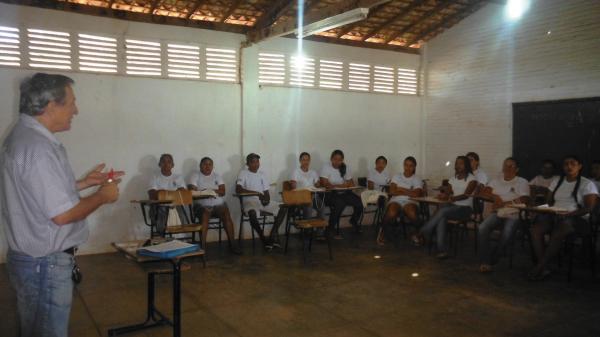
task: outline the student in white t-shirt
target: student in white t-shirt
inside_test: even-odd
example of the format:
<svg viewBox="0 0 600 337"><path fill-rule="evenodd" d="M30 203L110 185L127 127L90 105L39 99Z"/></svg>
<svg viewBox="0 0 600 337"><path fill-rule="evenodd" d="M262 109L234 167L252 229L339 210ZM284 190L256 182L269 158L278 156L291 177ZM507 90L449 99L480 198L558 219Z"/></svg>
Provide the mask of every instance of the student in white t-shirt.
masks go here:
<svg viewBox="0 0 600 337"><path fill-rule="evenodd" d="M350 221L356 232L361 232L359 221L363 212L363 206L360 197L351 190L344 190L340 191L333 191L326 196L326 203L331 209L331 213L329 217L329 231L332 233L340 219L342 213L346 206L352 206L353 212ZM349 167L344 162L344 153L340 150L334 150L330 157L330 164L326 164L321 171L321 185L328 189L355 187Z"/></svg>
<svg viewBox="0 0 600 337"><path fill-rule="evenodd" d="M376 157L375 165L375 169L370 169L367 179L367 184L368 190L382 191L389 185L390 181L390 175L386 169L387 165L387 158L383 156Z"/></svg>
<svg viewBox="0 0 600 337"><path fill-rule="evenodd" d="M310 168L311 157L309 153L305 152L302 152L299 157L300 167L296 168L292 173L290 180L291 189L302 189L317 188L321 186L319 175L316 171ZM313 205L304 207L302 208L304 216L310 218L317 216L321 217L322 213L323 195L320 193L315 193L313 197Z"/></svg>
<svg viewBox="0 0 600 337"><path fill-rule="evenodd" d="M448 257L446 242L446 229L448 220L455 220L462 221L470 219L472 212L472 196L477 186L478 182L473 175L471 169L469 159L465 156L458 156L455 161L455 175L446 182L446 180L440 188L439 200L448 200L451 203L441 205L438 209L424 225L420 230L418 235L412 235L413 242L418 245L422 245L425 239L430 239L434 230L436 230L437 258L443 259Z"/></svg>
<svg viewBox="0 0 600 337"><path fill-rule="evenodd" d="M554 161L550 159L545 159L542 163L540 174L535 177L530 181L531 191L531 195L534 201L539 201L543 202L549 192L548 188L553 181L558 179L560 177L555 174L556 169L556 165Z"/></svg>
<svg viewBox="0 0 600 337"><path fill-rule="evenodd" d="M480 272L491 272L493 264L497 261L498 253L504 251L512 239L517 227L519 221L518 214L518 210L505 207L510 204L517 203L528 204L530 200L529 196L530 194L528 181L521 177L517 176L519 169L518 163L515 158L509 157L503 161L502 176L491 180L489 184L484 188L480 196L489 200L493 200L493 212L478 226L478 247L480 259ZM499 225L503 225L499 242L497 246L492 250L490 248L490 235Z"/></svg>
<svg viewBox="0 0 600 337"><path fill-rule="evenodd" d="M280 208L280 203L271 200L269 191L270 183L264 172L259 170L260 166L260 156L254 153L250 153L246 158L246 162L247 168L242 170L238 176L236 184L236 193L240 194L245 193L257 193L258 196L243 197L242 202L243 209L250 219L250 223L252 227L258 234L266 250L270 250L275 247L280 247L278 240L278 230L286 214L285 208ZM260 212L265 212L275 216L274 223L268 239L264 234L258 219Z"/></svg>
<svg viewBox="0 0 600 337"><path fill-rule="evenodd" d="M300 167L296 168L292 173L290 179L291 189L303 189L315 187L320 187L320 181L318 173L310 168L311 157L309 153L305 152L302 152L299 157Z"/></svg>
<svg viewBox="0 0 600 337"><path fill-rule="evenodd" d="M148 195L151 200L156 200L160 191L168 191L185 190L185 182L181 175L173 173L174 163L173 156L167 153L161 155L159 161L160 172L151 178L148 190ZM150 208L150 218L152 223L156 226L156 232L163 236L166 228L168 214L168 208L154 205ZM185 210L181 207L177 207L177 212L183 224L185 221Z"/></svg>
<svg viewBox="0 0 600 337"><path fill-rule="evenodd" d="M365 208L369 205L376 205L381 213L384 211L385 205L388 197L386 192L389 186L390 176L386 169L387 165L387 158L384 156L378 156L375 161L375 165L374 169L370 169L367 178L367 190L363 191L360 195L363 206Z"/></svg>
<svg viewBox="0 0 600 337"><path fill-rule="evenodd" d="M224 199L226 193L225 184L222 178L218 173L214 171L214 164L212 159L208 157L201 158L199 166L200 170L195 172L189 177L188 188L194 191L200 191L211 190L215 192L216 197L201 199L194 202L194 211L201 220L203 227L202 239L203 247L206 247L206 238L211 217L218 217L221 221L226 232L230 251L235 254L241 254L241 250L237 246L235 240L233 223L229 209Z"/></svg>
<svg viewBox="0 0 600 337"><path fill-rule="evenodd" d="M466 156L469 160L473 175L474 175L479 184L478 186L480 190L483 186L487 185L489 181L489 177L488 176L480 167L480 158L478 154L474 152L469 152ZM476 193L478 192L477 190Z"/></svg>
<svg viewBox="0 0 600 337"><path fill-rule="evenodd" d="M383 234L392 239L390 235L392 231L391 227L402 214L408 221L416 226L418 222L418 206L416 202L409 200L409 198L422 197L424 193L423 188L423 181L415 174L417 163L415 157L409 156L404 159L403 165L404 169L403 173L398 173L392 178L389 191L391 198L387 206L382 225L383 232L378 237L378 243L383 243Z"/></svg>
<svg viewBox="0 0 600 337"><path fill-rule="evenodd" d="M591 229L587 217L597 204L598 191L594 183L581 175L582 171L582 163L577 156L571 155L566 157L563 162L563 175L549 186L550 192L547 199L549 205L569 211L566 216L561 216L556 223L553 215L538 215L535 219L531 229L532 243L537 259L537 264L528 275L531 280L540 280L551 274L546 266L548 262L557 255L563 245L564 239L570 234L575 231L582 233L590 233ZM550 240L546 248L544 239L546 233L550 233Z"/></svg>

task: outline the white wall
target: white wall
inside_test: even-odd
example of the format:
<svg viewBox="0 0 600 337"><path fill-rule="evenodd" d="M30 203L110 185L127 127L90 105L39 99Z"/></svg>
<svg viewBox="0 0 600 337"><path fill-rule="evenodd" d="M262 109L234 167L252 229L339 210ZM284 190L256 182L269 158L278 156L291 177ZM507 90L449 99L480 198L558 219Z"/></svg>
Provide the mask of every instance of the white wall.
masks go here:
<svg viewBox="0 0 600 337"><path fill-rule="evenodd" d="M241 166L243 156L250 152L260 153L264 159L262 164L276 182L284 181L295 164L298 151L310 151L315 155L316 169L325 161L334 148L343 148L357 176L364 175L377 154L387 155L394 171L403 156L420 153L420 97L267 87L259 89L257 82L257 53L264 49L292 52L296 42L291 39L277 39L242 50L242 84L224 84L211 82L156 79L75 73L67 73L76 80L75 90L80 113L74 120L72 131L58 135L66 146L74 171L81 174L98 162L105 162L110 166L128 171L121 185L122 196L115 205L105 206L89 218L91 237L81 249L83 254L111 251L110 242L147 237L148 229L143 225L140 212L129 200L144 197L147 181L156 169L158 156L165 151L175 156L176 170L185 174L196 168L200 157L208 155L215 159L216 169L224 174L229 192L233 191L235 177ZM27 7L0 4L0 25L43 28L93 33L99 33L202 43L237 48L243 39L241 35L185 28L136 23ZM305 53L316 56L330 56L377 64L391 64L418 68L419 56L306 42ZM18 117L18 81L34 72L30 70L0 68L0 99L3 109L0 119L0 142ZM4 259L6 247L4 232L0 232L0 262ZM237 200L229 199L236 222L239 215ZM210 233L209 239L216 239L216 233Z"/></svg>
<svg viewBox="0 0 600 337"><path fill-rule="evenodd" d="M510 22L505 19L503 6L490 3L482 9L428 43L425 54L427 84L424 110L426 121L425 146L427 173L438 178L451 173L442 165L448 160L453 161L456 155L472 151L478 152L488 173L499 171L502 160L512 152L512 102L534 101L596 96L600 96L600 64L598 60L600 53L600 3L593 0L538 0L532 2L530 8L520 20Z"/></svg>

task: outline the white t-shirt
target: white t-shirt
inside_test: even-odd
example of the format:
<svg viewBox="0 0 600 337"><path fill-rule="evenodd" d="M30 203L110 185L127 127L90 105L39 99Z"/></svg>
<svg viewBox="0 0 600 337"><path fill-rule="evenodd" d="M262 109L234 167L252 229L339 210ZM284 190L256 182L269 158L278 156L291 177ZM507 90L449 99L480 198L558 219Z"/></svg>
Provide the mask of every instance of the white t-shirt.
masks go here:
<svg viewBox="0 0 600 337"><path fill-rule="evenodd" d="M334 168L331 164L326 164L323 168L320 176L327 179L331 184L336 185L342 184L346 181L352 179L350 167L346 164L346 175L342 178L340 173L338 169Z"/></svg>
<svg viewBox="0 0 600 337"><path fill-rule="evenodd" d="M560 177L558 176L551 176L553 177L547 179L540 175L535 176L530 182L530 185L539 186L543 187L548 188L553 181L558 179Z"/></svg>
<svg viewBox="0 0 600 337"><path fill-rule="evenodd" d="M598 191L600 192L600 180L595 180L591 179L591 181L595 184Z"/></svg>
<svg viewBox="0 0 600 337"><path fill-rule="evenodd" d="M492 193L499 196L503 202L512 201L523 196L528 196L530 193L529 189L529 185L526 179L516 176L512 180L506 181L503 177L495 179L492 179L488 186L492 189Z"/></svg>
<svg viewBox="0 0 600 337"><path fill-rule="evenodd" d="M480 184L487 185L489 181L489 178L487 174L480 168L474 171L473 172L473 176L474 174L475 178Z"/></svg>
<svg viewBox="0 0 600 337"><path fill-rule="evenodd" d="M374 169L370 169L369 172L367 180L370 181L374 183L374 189L378 191L382 190L382 186L389 184L390 180L390 178L389 173L385 170L384 169L381 173Z"/></svg>
<svg viewBox="0 0 600 337"><path fill-rule="evenodd" d="M193 173L189 178L189 184L195 186L199 191L208 190L218 190L219 186L225 184L221 176L213 170L209 175L205 175L199 171ZM201 199L197 201L201 205L207 207L212 207L220 205L224 203L223 197L218 196L214 198Z"/></svg>
<svg viewBox="0 0 600 337"><path fill-rule="evenodd" d="M477 181L475 177L471 174L469 174L466 179L458 179L454 176L449 179L449 183L452 187L453 195L456 196L464 194L468 186L471 181ZM455 201L454 204L460 206L467 206L472 207L473 202L472 201L472 197L468 197L468 198L463 200Z"/></svg>
<svg viewBox="0 0 600 337"><path fill-rule="evenodd" d="M423 181L418 176L414 174L410 177L405 177L404 173L398 173L392 178L391 183L399 187L407 189L414 189L423 188ZM393 202L400 201L404 200L404 201L409 199L409 196L403 195L394 196L391 200Z"/></svg>
<svg viewBox="0 0 600 337"><path fill-rule="evenodd" d="M239 174L236 184L247 190L262 193L265 191L269 190L270 184L268 179L264 173L260 170L255 173L252 172L247 169L243 169Z"/></svg>
<svg viewBox="0 0 600 337"><path fill-rule="evenodd" d="M319 176L316 171L310 169L305 172L300 168L296 168L292 173L290 180L295 181L296 183L296 188L299 189L303 188L314 187L319 180Z"/></svg>
<svg viewBox="0 0 600 337"><path fill-rule="evenodd" d="M180 175L172 173L170 176L164 176L161 172L153 177L151 181L149 186L149 190L168 190L172 191L176 190L180 188L185 188L185 183L183 177Z"/></svg>
<svg viewBox="0 0 600 337"><path fill-rule="evenodd" d="M584 197L587 195L594 194L598 195L598 189L594 183L585 177L581 177L581 180L577 195L577 203L572 195L573 190L577 181L569 182L565 178L556 192L554 196L555 203L554 206L560 208L564 208L570 211L576 210L578 208L577 204L583 206L584 204ZM557 185L559 180L554 180L549 187L550 191L554 191Z"/></svg>

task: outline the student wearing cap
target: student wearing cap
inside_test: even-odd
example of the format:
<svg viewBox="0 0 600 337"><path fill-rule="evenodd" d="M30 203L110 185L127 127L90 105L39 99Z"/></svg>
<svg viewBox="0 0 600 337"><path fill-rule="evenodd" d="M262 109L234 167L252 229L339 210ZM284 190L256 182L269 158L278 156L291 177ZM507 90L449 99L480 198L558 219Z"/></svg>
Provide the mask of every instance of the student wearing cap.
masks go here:
<svg viewBox="0 0 600 337"><path fill-rule="evenodd" d="M236 193L240 194L247 193L258 194L256 195L243 197L242 202L243 209L250 219L250 223L252 227L258 234L266 250L270 250L274 247L280 247L278 240L278 230L286 215L285 208L280 208L280 203L272 201L270 196L269 189L270 183L264 172L259 170L260 166L260 156L254 153L250 153L246 158L246 168L240 171L236 184ZM272 229L267 239L264 234L258 219L260 212L264 212L275 215L275 220Z"/></svg>

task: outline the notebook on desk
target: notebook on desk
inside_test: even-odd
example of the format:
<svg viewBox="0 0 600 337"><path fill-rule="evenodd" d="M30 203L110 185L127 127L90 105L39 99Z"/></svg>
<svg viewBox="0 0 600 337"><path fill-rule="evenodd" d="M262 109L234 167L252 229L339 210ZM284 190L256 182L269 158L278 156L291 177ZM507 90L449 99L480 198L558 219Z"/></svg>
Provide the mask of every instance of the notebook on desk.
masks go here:
<svg viewBox="0 0 600 337"><path fill-rule="evenodd" d="M166 259L176 257L185 254L198 251L200 248L198 244L192 244L188 243L178 240L173 240L166 242L162 243L145 247L142 247L137 250L137 253L141 255L153 257Z"/></svg>

